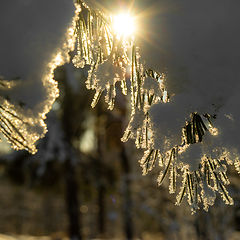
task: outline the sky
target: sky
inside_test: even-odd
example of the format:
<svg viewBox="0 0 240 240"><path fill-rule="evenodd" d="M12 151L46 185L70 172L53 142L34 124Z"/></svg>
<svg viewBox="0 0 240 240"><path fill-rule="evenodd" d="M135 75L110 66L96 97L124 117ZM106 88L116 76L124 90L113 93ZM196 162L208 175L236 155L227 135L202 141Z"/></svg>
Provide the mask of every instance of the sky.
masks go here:
<svg viewBox="0 0 240 240"><path fill-rule="evenodd" d="M20 86L13 89L6 94L11 96L16 101L23 101L29 108L33 108L44 100L46 93L42 81L44 74L46 74L47 66L57 49L62 46L66 31L71 22L74 15L74 6L72 2L68 0L43 0L39 1L33 0L15 0L11 1L7 0L1 0L0 7L0 57L0 77L7 80L20 79ZM4 91L0 90L1 94L5 95Z"/></svg>

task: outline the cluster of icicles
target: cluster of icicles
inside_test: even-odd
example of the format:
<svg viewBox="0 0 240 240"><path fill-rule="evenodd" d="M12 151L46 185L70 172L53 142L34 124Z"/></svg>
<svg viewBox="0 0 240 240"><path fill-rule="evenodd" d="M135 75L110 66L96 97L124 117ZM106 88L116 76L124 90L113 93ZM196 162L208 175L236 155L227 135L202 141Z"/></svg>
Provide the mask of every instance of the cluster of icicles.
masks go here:
<svg viewBox="0 0 240 240"><path fill-rule="evenodd" d="M227 164L234 164L239 170L239 161L237 157L233 162L227 149L215 149L212 154L205 154L199 153L199 146L203 141L205 137L217 134L217 130L213 125L215 116L207 114L202 115L195 112L190 115L182 127L181 142L173 144L169 136L158 136L154 122L151 116L151 111L156 104L167 104L171 101L164 86L166 79L166 75L146 68L141 62L140 51L132 39L119 39L115 36L111 27L111 18L106 16L102 12L91 10L83 1L78 1L80 9L75 31L77 44L76 54L73 59L73 64L78 68L82 68L86 65L90 65L86 85L88 89L95 90L95 94L92 104L93 108L97 103L102 94L105 93L105 100L110 110L114 109L114 103L116 95L116 83L120 82L123 94L126 95L130 92L132 109L129 123L121 140L126 143L130 138L134 140L137 147L145 150L144 155L139 162L143 170L144 175L151 171L156 165L160 168L157 182L160 186L168 175L169 181L169 189L170 193L177 193L177 205L186 197L193 213L202 206L207 211L209 207L214 204L217 192L219 193L226 204L233 204L233 200L230 196L226 188L229 183L226 173L227 169ZM163 141L164 147L160 149L158 142ZM196 151L195 159L189 159L188 155L193 156ZM131 75L127 77L126 72L130 70ZM128 80L130 84L126 83Z"/></svg>
<svg viewBox="0 0 240 240"><path fill-rule="evenodd" d="M106 94L105 99L109 110L113 109L116 96L116 83L119 82L124 95L131 94L131 118L122 139L123 143L133 138L138 148L144 149L144 155L140 161L144 176L155 167L159 167L158 185L162 184L165 178L169 177L169 192L177 194L177 205L186 197L193 212L202 207L207 211L209 206L213 205L218 191L226 204L233 204L233 200L229 195L226 187L229 183L226 173L228 164L234 164L239 172L240 162L237 157L232 160L227 149L216 149L213 154L196 154L196 158L187 157L187 154L194 157L194 152L198 153L200 144L208 137L215 134L217 130L213 128L214 116L207 114L202 115L195 112L190 115L181 128L181 138L179 142L172 141L171 136L158 134L155 121L152 117L153 110L156 105L170 104L171 100L165 88L166 75L147 68L142 63L139 50L132 38L117 38L112 28L112 19L101 12L90 8L82 0L76 0L76 15L74 19L71 42L75 44L75 55L72 60L75 67L83 69L86 65L90 66L86 83L87 88L96 91L91 107L95 107L102 94ZM14 142L18 149L21 149L21 145L35 154L35 149L32 145L39 137L33 134L31 141L27 141L28 137L24 135L36 123L32 120L27 123L18 118L8 105L2 103L0 111L1 127L8 138ZM19 127L19 123L28 127L18 131L17 137L12 134ZM9 117L15 119L11 122L8 121ZM130 75L125 74L130 71Z"/></svg>

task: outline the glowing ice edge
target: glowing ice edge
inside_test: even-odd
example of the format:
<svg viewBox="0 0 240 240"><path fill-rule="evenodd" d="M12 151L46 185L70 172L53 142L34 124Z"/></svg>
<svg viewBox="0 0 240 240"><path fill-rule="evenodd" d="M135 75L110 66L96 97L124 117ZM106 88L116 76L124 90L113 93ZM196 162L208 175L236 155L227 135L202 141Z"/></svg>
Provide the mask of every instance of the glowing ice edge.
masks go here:
<svg viewBox="0 0 240 240"><path fill-rule="evenodd" d="M26 150L33 154L37 153L36 143L39 139L44 137L47 131L47 127L44 121L46 118L46 114L50 111L53 104L56 99L59 95L58 83L54 79L54 71L57 67L62 65L70 61L68 53L74 50L75 42L76 38L74 31L78 17L78 15L81 10L79 5L75 4L75 14L70 25L67 30L63 42L62 47L60 48L54 53L52 58L47 65L45 69L45 73L43 74L42 81L44 87L46 91L47 100L41 103L37 108L42 109L36 117L30 109L26 110L9 102L8 100L0 96L0 132L5 136L7 140L11 145L13 149L18 150ZM0 88L11 88L18 84L16 81L11 81L1 80Z"/></svg>

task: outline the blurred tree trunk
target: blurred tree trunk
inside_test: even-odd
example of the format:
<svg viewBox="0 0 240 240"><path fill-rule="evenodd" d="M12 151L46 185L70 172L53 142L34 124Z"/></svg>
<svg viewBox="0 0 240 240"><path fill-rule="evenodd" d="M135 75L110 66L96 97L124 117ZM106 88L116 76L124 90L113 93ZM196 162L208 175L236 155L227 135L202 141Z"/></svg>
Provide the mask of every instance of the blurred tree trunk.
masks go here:
<svg viewBox="0 0 240 240"><path fill-rule="evenodd" d="M133 239L134 235L133 227L132 214L133 209L132 208L131 186L131 182L130 175L131 169L129 161L124 147L122 143L121 160L121 164L124 178L123 179L123 187L122 191L123 195L123 202L122 204L123 212L124 228L126 239L129 240Z"/></svg>
<svg viewBox="0 0 240 240"><path fill-rule="evenodd" d="M98 224L98 232L100 235L100 237L104 237L106 233L106 210L105 206L106 190L105 184L104 163L104 146L105 126L105 122L102 117L102 114L104 114L104 111L100 103L96 108L97 120L96 124L97 148L97 157L95 165L96 167L97 192L97 196L98 212L98 218L97 216Z"/></svg>
<svg viewBox="0 0 240 240"><path fill-rule="evenodd" d="M59 81L60 86L63 91L61 102L62 106L62 111L61 115L62 122L62 126L64 130L66 142L72 147L74 139L79 139L82 133L81 124L83 116L82 112L79 110L85 108L85 102L81 100L79 93L74 93L72 87L69 83L68 75L68 71L71 71L71 65L66 65L64 69L63 79ZM76 175L75 168L74 164L71 158L71 153L69 157L65 162L65 188L66 207L69 220L69 235L71 239L75 239L82 240L82 224L80 212L79 194L79 188Z"/></svg>
<svg viewBox="0 0 240 240"><path fill-rule="evenodd" d="M80 215L79 208L78 189L78 185L76 180L75 171L72 161L69 158L65 163L65 178L66 190L65 188L66 196L66 204L67 212L69 220L69 233L70 239L78 240L82 240L81 229Z"/></svg>
<svg viewBox="0 0 240 240"><path fill-rule="evenodd" d="M105 232L106 232L106 228L105 224L106 220L105 215L106 215L105 210L105 194L106 196L105 187L104 188L103 184L100 184L98 191L98 204L99 208L98 217L98 231L100 234L100 236L104 236Z"/></svg>
<svg viewBox="0 0 240 240"><path fill-rule="evenodd" d="M197 235L197 239L200 240L208 240L210 239L208 235L208 223L209 225L208 217L205 212L198 211L200 212L196 213L195 227Z"/></svg>
<svg viewBox="0 0 240 240"><path fill-rule="evenodd" d="M52 220L54 219L53 217L55 212L54 211L54 202L52 200L52 196L50 191L45 192L47 193L42 193L45 195L42 204L42 208L44 212L44 215L49 217L46 217L44 223L44 228L47 232L52 233L56 232L55 226L55 222Z"/></svg>

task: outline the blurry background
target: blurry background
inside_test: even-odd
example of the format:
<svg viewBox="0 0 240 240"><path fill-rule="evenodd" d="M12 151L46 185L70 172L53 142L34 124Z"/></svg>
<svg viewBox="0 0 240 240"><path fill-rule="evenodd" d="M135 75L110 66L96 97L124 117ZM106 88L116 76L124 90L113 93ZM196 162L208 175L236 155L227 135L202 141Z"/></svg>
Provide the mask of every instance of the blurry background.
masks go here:
<svg viewBox="0 0 240 240"><path fill-rule="evenodd" d="M157 170L148 176L142 176L138 161L143 153L136 149L133 142L125 144L121 143L120 139L127 123L126 118L130 111L127 107L128 100L119 93L115 108L112 112L108 111L103 100L94 110L89 107L94 93L86 90L84 84L87 74L87 69L75 69L70 63L56 70L55 78L59 83L60 91L60 97L54 105L53 109L48 115L48 133L38 146L39 152L35 155L31 155L26 152L16 152L10 149L6 143L1 142L0 173L0 233L13 236L17 239L28 239L27 236L49 236L41 239L63 240L69 236L73 239L142 239L146 240L163 239L240 239L240 191L239 186L240 178L230 169L231 181L230 192L235 201L235 205L230 207L225 205L219 198L208 213L201 211L192 216L188 205L184 203L179 207L175 206L175 197L168 194L168 184L167 179L163 187L158 188L156 182ZM9 239L4 236L0 239Z"/></svg>
<svg viewBox="0 0 240 240"><path fill-rule="evenodd" d="M225 206L219 196L215 204L207 213L201 210L192 216L188 205L184 203L179 207L175 206L175 197L169 194L167 181L159 188L156 182L158 171L153 171L150 175L143 177L138 162L142 155L141 151L136 149L133 141L123 145L120 139L127 124L130 112L128 99L119 92L114 110L110 112L102 99L95 109L91 109L90 105L94 93L85 89L85 82L87 75L87 69L75 69L71 63L55 70L55 78L60 88L60 95L47 119L48 131L46 137L39 142L37 155L31 155L26 152L16 152L10 149L7 143L1 142L0 150L0 240L27 239L31 236L46 236L38 239L48 239L57 240L66 239L70 236L72 240L89 239L140 239L147 240L176 239L207 240L240 239L240 178L233 170L229 169L231 184L229 191L235 202L234 206ZM166 1L120 1L97 1L112 11L118 6L131 5L138 2L134 7L136 14L142 15L140 24L141 36L151 36L140 41L143 47L147 46L143 51L147 59L153 64L159 65L158 57L165 53L168 59L167 47L169 42L165 39L167 31L165 23L157 20L157 15L164 15L164 5ZM188 81L185 77L185 67L174 73L179 77L172 85L174 90L182 92L183 83ZM180 54L176 54L181 61L181 54L184 50L179 43ZM170 12L174 10L174 4L167 8ZM158 2L163 7L159 10ZM160 28L162 34L156 31Z"/></svg>

